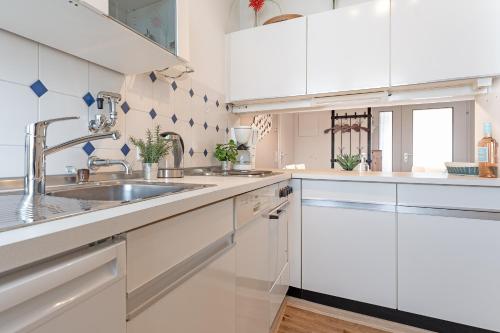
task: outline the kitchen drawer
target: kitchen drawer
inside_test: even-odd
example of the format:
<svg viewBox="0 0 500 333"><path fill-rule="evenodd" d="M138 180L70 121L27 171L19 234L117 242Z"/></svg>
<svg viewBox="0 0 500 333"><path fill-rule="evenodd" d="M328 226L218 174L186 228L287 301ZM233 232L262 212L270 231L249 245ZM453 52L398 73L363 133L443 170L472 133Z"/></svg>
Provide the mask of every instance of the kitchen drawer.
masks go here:
<svg viewBox="0 0 500 333"><path fill-rule="evenodd" d="M422 185L402 184L398 186L398 204L405 206L460 209L473 210L500 210L499 205L500 199L500 188L488 187L453 186L431 185Z"/></svg>
<svg viewBox="0 0 500 333"><path fill-rule="evenodd" d="M305 180L302 184L302 198L310 200L325 200L349 202L369 203L380 204L396 204L396 185L394 184L373 183L359 182L351 182L316 180Z"/></svg>
<svg viewBox="0 0 500 333"><path fill-rule="evenodd" d="M233 198L221 202L185 213L127 233L127 292L131 292L209 245L233 231Z"/></svg>

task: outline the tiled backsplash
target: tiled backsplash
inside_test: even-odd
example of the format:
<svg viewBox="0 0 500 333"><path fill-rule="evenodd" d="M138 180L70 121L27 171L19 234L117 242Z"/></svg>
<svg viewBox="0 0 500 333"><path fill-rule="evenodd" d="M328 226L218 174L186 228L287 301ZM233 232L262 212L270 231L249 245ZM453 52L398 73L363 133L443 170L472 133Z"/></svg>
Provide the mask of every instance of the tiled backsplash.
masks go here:
<svg viewBox="0 0 500 333"><path fill-rule="evenodd" d="M2 161L0 168L0 177L18 177L24 175L24 142L25 126L29 123L45 119L70 116L79 116L80 120L68 121L49 126L47 144L51 145L88 134L88 122L98 112L108 113L107 103L102 111L97 109L95 99L98 92L102 90L122 93L118 123L115 128L121 132L122 138L116 141L110 140L97 141L50 155L47 160L47 174L62 174L66 172L66 166L85 167L89 154L103 158L126 159L137 169L141 167L135 148L129 142L130 136L143 137L146 129L159 124L162 129L179 133L185 141L185 167L215 165L213 154L215 144L226 140L228 129L236 124L238 118L227 110L223 95L188 77L173 81L166 81L153 74L126 76L40 44L0 30L0 101L0 154ZM100 169L106 171L120 169L116 168Z"/></svg>

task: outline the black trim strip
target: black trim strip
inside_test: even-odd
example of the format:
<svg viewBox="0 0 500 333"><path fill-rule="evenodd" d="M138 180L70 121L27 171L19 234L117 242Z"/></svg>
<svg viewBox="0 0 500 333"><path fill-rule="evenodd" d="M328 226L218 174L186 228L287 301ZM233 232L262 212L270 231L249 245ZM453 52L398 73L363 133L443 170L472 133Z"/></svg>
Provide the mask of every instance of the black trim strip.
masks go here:
<svg viewBox="0 0 500 333"><path fill-rule="evenodd" d="M288 296L302 299L316 303L340 309L391 321L419 328L441 333L495 333L495 331L488 330L465 325L438 319L415 314L393 309L356 301L310 291L293 287L289 287Z"/></svg>

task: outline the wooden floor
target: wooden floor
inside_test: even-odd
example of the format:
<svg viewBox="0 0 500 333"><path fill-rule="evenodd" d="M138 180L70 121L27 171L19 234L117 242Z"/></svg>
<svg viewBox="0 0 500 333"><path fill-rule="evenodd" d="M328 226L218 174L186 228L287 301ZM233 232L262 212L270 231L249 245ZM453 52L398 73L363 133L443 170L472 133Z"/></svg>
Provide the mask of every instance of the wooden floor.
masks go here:
<svg viewBox="0 0 500 333"><path fill-rule="evenodd" d="M284 312L283 317L278 330L277 333L389 333L389 331L385 331L354 323L338 319L328 316L308 311L287 305Z"/></svg>

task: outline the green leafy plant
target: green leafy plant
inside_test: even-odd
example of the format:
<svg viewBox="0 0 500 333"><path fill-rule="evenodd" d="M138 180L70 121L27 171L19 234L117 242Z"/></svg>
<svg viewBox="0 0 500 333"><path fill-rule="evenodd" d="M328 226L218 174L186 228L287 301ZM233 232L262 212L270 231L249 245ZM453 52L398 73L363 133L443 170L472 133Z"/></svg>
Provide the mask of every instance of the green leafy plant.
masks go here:
<svg viewBox="0 0 500 333"><path fill-rule="evenodd" d="M169 153L171 146L168 140L167 140L160 135L161 130L159 125L155 127L154 132L151 131L151 129L147 129L146 134L146 140L130 137L130 141L138 148L140 156L144 163L158 163L161 158L165 157Z"/></svg>
<svg viewBox="0 0 500 333"><path fill-rule="evenodd" d="M218 160L222 162L225 161L235 162L237 158L238 153L237 150L237 146L234 140L228 140L230 141L226 144L217 144L216 147L215 152L215 156Z"/></svg>
<svg viewBox="0 0 500 333"><path fill-rule="evenodd" d="M341 154L337 156L337 162L343 169L347 171L351 171L359 165L361 161L361 159L360 155Z"/></svg>

